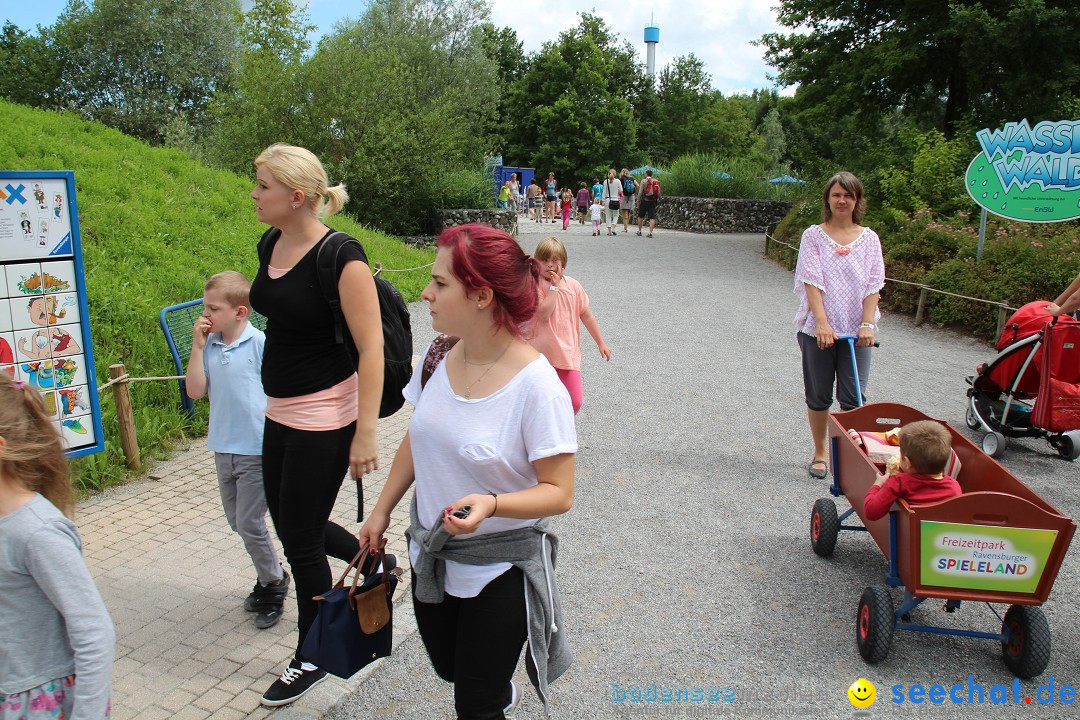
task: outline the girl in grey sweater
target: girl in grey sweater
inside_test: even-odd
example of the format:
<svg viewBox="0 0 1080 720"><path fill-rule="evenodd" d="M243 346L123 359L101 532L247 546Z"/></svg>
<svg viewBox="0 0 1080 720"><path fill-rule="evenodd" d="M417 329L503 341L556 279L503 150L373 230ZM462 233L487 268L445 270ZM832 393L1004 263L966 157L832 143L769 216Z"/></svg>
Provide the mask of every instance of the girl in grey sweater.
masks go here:
<svg viewBox="0 0 1080 720"><path fill-rule="evenodd" d="M68 517L75 507L62 442L46 413L44 402L36 390L0 371L0 639L0 720L65 717L69 720L101 720L110 716L110 684L115 638L112 622L83 560L79 532Z"/></svg>

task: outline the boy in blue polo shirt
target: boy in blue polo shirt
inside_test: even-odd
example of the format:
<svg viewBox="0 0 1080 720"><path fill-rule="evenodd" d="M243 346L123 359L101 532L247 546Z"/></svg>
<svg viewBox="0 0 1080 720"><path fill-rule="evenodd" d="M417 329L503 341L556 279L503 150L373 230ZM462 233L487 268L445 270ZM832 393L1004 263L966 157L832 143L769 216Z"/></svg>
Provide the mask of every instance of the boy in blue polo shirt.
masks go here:
<svg viewBox="0 0 1080 720"><path fill-rule="evenodd" d="M186 375L186 390L191 399L199 399L209 392L211 396L208 448L214 452L222 502L230 527L241 536L257 572L257 582L243 605L245 610L256 613L255 624L261 630L275 625L281 617L289 582L268 532L265 520L267 509L262 472L262 444L266 398L262 388L261 371L265 334L250 324L249 280L240 272L226 271L214 275L205 283L203 301L204 313L194 324L191 354Z"/></svg>

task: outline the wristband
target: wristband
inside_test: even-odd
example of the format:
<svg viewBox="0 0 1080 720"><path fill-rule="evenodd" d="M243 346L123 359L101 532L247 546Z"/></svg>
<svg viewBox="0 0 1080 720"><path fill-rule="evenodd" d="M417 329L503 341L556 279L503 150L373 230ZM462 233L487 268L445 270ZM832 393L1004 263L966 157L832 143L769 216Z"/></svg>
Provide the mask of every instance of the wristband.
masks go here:
<svg viewBox="0 0 1080 720"><path fill-rule="evenodd" d="M492 512L488 517L493 517L497 511L498 503L498 495L494 493L490 492L488 494L492 496L495 500L495 506Z"/></svg>
<svg viewBox="0 0 1080 720"><path fill-rule="evenodd" d="M859 327L861 328L859 329L871 329L871 330L875 329L875 325L872 323L861 323Z"/></svg>

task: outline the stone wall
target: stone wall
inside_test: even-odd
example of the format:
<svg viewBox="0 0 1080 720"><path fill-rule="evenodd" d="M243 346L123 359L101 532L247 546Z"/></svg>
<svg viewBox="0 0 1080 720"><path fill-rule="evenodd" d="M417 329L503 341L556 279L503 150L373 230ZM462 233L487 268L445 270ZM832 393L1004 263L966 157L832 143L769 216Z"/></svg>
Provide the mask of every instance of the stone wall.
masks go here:
<svg viewBox="0 0 1080 720"><path fill-rule="evenodd" d="M657 207L657 225L664 228L701 233L761 233L770 232L790 210L794 203L789 201L683 197L662 196Z"/></svg>
<svg viewBox="0 0 1080 720"><path fill-rule="evenodd" d="M443 210L435 210L436 234L446 228L469 223L480 223L501 229L514 236L518 234L518 214L512 210L494 209L447 209Z"/></svg>

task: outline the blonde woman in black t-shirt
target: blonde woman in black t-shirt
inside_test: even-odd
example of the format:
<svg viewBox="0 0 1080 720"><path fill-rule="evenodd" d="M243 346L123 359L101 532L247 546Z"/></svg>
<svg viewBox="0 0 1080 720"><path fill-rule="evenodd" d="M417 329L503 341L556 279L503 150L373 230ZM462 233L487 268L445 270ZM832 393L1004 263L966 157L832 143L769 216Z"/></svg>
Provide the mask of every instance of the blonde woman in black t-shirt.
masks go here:
<svg viewBox="0 0 1080 720"><path fill-rule="evenodd" d="M334 232L321 219L339 211L348 197L342 185L330 187L322 164L311 152L299 147L275 143L256 158L257 182L252 194L260 221L271 226L260 244L260 266L250 291L252 306L268 318L262 375L267 401L263 451L264 484L269 510L295 580L299 619L297 651L293 660L262 698L263 705L278 706L292 702L325 677L326 672L304 661L300 650L317 611L313 598L333 584L327 555L350 561L360 549L357 537L328 519L347 469L355 478L378 469L376 424L382 391L384 362L382 330L377 293L362 246L352 241L342 246L336 271L341 308L347 327L343 344L336 342L333 313L320 288L315 264L319 246Z"/></svg>

